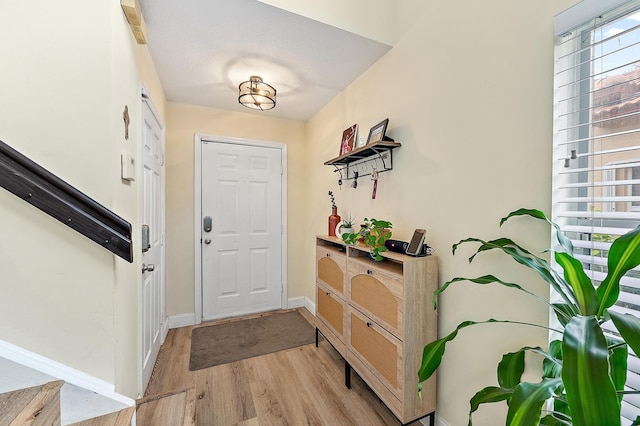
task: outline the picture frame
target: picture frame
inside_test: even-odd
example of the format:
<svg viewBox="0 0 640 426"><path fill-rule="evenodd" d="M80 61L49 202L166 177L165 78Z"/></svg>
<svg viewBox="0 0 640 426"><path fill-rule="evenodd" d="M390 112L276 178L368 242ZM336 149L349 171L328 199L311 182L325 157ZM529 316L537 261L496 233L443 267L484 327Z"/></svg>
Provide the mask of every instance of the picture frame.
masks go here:
<svg viewBox="0 0 640 426"><path fill-rule="evenodd" d="M341 156L346 154L350 152L356 148L356 144L358 128L358 124L354 124L348 128L343 131L343 133L340 147L340 151L339 155Z"/></svg>
<svg viewBox="0 0 640 426"><path fill-rule="evenodd" d="M382 141L385 137L385 134L389 119L387 118L374 126L370 129L367 141L367 145L373 143Z"/></svg>

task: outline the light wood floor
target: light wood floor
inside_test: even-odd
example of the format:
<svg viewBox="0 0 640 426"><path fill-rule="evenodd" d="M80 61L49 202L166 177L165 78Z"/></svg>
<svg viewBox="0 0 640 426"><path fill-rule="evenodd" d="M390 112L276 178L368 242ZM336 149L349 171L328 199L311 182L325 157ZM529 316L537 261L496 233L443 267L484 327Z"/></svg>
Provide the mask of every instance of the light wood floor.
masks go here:
<svg viewBox="0 0 640 426"><path fill-rule="evenodd" d="M138 401L137 422L138 426L186 426L190 425L211 426L239 425L243 426L272 425L362 425L373 426L400 425L400 423L354 371L352 372L351 389L344 387L344 365L341 357L326 341L321 340L319 347L310 345L192 372L188 370L192 326L170 330L160 354L144 398ZM301 311L313 325L314 318L304 307Z"/></svg>

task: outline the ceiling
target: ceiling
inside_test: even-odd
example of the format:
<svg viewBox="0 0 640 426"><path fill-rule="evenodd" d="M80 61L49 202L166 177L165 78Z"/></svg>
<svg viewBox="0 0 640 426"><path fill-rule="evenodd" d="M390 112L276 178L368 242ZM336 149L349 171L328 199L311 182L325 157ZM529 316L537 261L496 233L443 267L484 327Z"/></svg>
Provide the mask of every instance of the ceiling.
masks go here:
<svg viewBox="0 0 640 426"><path fill-rule="evenodd" d="M306 121L310 118L389 50L391 46L255 0L140 0L142 13L146 22L148 47L168 101L184 103L295 120ZM238 85L253 75L259 76L277 89L277 106L269 111L254 111L238 104Z"/></svg>

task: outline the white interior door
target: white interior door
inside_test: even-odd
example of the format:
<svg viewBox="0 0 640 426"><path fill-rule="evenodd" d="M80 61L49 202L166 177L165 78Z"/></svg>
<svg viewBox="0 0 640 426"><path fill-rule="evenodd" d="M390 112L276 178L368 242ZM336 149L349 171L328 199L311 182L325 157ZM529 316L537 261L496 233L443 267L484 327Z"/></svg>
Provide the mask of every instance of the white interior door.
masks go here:
<svg viewBox="0 0 640 426"><path fill-rule="evenodd" d="M281 308L283 282L282 275L282 234L283 230L282 211L282 152L279 148L203 141L201 159L202 165L201 197L202 281L202 320L214 319ZM206 217L211 217L211 230L205 229Z"/></svg>
<svg viewBox="0 0 640 426"><path fill-rule="evenodd" d="M148 247L142 247L143 276L142 283L142 352L143 390L147 387L164 336L162 332L164 320L164 183L164 133L161 124L154 114L152 109L145 99L142 109L143 179L144 191L143 224L148 226Z"/></svg>

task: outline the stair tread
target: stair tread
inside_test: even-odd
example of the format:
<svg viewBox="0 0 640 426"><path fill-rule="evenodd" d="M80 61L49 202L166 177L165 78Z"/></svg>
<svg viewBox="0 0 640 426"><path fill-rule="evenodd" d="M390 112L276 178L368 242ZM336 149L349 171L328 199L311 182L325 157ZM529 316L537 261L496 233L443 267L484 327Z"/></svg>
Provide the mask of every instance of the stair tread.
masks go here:
<svg viewBox="0 0 640 426"><path fill-rule="evenodd" d="M0 376L3 380L0 380L0 393L5 393L20 389L32 387L54 381L58 379L34 369L12 361L5 358L0 357Z"/></svg>
<svg viewBox="0 0 640 426"><path fill-rule="evenodd" d="M94 392L66 382L61 391L62 425L68 425L75 424L79 422L114 413L120 412L121 410L129 408L129 406L121 402L109 398Z"/></svg>
<svg viewBox="0 0 640 426"><path fill-rule="evenodd" d="M68 426L127 426L131 424L131 420L135 411L135 407L128 407L116 412L93 418L74 423Z"/></svg>
<svg viewBox="0 0 640 426"><path fill-rule="evenodd" d="M65 381L54 381L44 384L11 391L0 394L0 424L15 425L60 425L60 390Z"/></svg>

